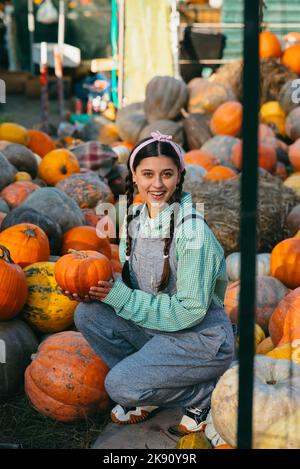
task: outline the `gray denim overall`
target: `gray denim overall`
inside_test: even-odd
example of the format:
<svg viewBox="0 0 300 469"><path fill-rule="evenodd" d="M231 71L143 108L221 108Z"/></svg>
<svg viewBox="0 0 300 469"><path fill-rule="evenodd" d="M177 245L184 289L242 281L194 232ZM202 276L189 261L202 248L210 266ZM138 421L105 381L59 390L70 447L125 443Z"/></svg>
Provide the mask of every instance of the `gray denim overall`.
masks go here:
<svg viewBox="0 0 300 469"><path fill-rule="evenodd" d="M95 351L111 368L105 380L105 387L112 400L124 406L153 405L164 407L188 407L196 405L203 408L209 406L212 391L219 377L226 371L233 359L234 349L234 338L231 323L224 309L211 305L201 323L191 328L173 332L158 331L144 328L131 321L120 318L112 307L100 301L94 301L90 303L81 303L77 306L74 319L77 327ZM160 238L150 238L136 237L133 241L130 262L132 288L138 288L146 292L157 295L157 285L161 278L163 266L163 247L164 241ZM162 292L172 295L176 293L176 273L177 265L175 239L175 235L170 248L170 267L171 273L168 287Z"/></svg>

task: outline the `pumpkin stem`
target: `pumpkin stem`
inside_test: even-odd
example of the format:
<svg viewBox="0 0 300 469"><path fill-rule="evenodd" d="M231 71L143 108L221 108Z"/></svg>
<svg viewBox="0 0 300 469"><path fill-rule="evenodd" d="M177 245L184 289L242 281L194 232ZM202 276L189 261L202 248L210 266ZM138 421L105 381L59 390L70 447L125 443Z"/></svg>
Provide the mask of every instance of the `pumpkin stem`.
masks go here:
<svg viewBox="0 0 300 469"><path fill-rule="evenodd" d="M61 166L61 173L63 174L67 174L67 172L68 172L65 164Z"/></svg>
<svg viewBox="0 0 300 469"><path fill-rule="evenodd" d="M275 380L270 380L265 383L272 385L275 385L277 381Z"/></svg>
<svg viewBox="0 0 300 469"><path fill-rule="evenodd" d="M0 246L0 251L2 251L2 253L0 253L0 259L2 259L8 263L14 264L14 261L11 259L10 252L5 246L1 245Z"/></svg>
<svg viewBox="0 0 300 469"><path fill-rule="evenodd" d="M81 251L80 251L73 249L68 249L68 253L71 254L75 255L78 259L79 258L83 259L88 258L88 255L84 253Z"/></svg>
<svg viewBox="0 0 300 469"><path fill-rule="evenodd" d="M36 233L34 229L28 226L27 227L26 229L21 231L23 233L29 238L37 238Z"/></svg>

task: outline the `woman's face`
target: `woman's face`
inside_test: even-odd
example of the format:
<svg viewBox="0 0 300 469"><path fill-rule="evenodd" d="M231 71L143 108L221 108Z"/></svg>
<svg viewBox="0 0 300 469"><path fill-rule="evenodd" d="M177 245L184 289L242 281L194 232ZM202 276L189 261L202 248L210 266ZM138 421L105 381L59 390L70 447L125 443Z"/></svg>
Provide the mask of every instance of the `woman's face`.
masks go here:
<svg viewBox="0 0 300 469"><path fill-rule="evenodd" d="M139 193L146 201L149 211L151 217L155 216L157 212L164 207L175 191L180 178L180 171L172 159L163 155L158 156L143 158L133 173L133 181L136 182Z"/></svg>

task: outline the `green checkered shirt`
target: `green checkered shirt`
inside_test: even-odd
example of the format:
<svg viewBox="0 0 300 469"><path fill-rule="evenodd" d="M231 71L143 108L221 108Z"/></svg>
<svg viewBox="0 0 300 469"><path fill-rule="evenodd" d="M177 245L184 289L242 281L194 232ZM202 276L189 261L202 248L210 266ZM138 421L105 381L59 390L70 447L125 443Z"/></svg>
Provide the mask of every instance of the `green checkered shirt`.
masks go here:
<svg viewBox="0 0 300 469"><path fill-rule="evenodd" d="M171 296L167 293L151 294L138 289L131 289L119 277L103 302L112 306L120 317L133 321L142 327L164 331L177 331L194 326L201 322L212 302L216 305L222 307L227 283L226 267L223 249L208 226L202 220L189 218L178 228L175 237L177 261L177 292ZM149 218L147 204L143 204L140 215L141 231L146 236L161 236L169 226L171 206L166 207L154 218ZM200 211L192 207L192 195L183 191L181 199L177 220L181 220L191 213L197 213L201 215ZM119 250L121 263L125 263L126 237L125 217Z"/></svg>

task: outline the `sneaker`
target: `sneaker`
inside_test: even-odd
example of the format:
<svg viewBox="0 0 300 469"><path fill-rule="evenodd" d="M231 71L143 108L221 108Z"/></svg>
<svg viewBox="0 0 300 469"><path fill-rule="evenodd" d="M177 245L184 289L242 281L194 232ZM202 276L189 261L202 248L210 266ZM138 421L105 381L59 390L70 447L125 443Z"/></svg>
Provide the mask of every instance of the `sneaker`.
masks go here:
<svg viewBox="0 0 300 469"><path fill-rule="evenodd" d="M200 409L196 407L190 407L185 409L185 413L178 427L179 432L183 434L187 434L195 432L199 432L204 430L206 425L206 419L210 411L210 407L205 407L207 408Z"/></svg>
<svg viewBox="0 0 300 469"><path fill-rule="evenodd" d="M154 406L132 407L125 407L118 404L112 409L111 414L111 419L114 423L121 424L133 424L145 421L154 410L158 409L158 406Z"/></svg>

